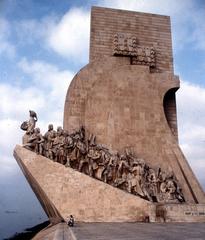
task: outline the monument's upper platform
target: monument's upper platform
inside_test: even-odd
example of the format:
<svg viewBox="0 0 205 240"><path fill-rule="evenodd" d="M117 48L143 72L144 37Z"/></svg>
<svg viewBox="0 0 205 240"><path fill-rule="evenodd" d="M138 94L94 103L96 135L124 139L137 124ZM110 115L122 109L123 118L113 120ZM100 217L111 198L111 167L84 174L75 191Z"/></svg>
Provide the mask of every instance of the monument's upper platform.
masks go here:
<svg viewBox="0 0 205 240"><path fill-rule="evenodd" d="M171 30L170 17L167 16L129 11L104 8L100 7L92 7L91 18L90 52L90 62L92 62L103 57L124 56L124 63L130 64L149 65L153 72L168 72L173 73L173 60L172 49Z"/></svg>

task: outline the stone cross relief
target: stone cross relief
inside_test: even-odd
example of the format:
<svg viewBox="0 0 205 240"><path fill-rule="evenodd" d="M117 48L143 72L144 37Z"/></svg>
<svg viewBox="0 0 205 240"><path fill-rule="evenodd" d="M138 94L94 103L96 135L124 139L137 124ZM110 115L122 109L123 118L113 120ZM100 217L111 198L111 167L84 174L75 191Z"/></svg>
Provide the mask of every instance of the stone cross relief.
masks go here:
<svg viewBox="0 0 205 240"><path fill-rule="evenodd" d="M140 158L129 149L125 149L124 153L114 152L109 149L105 146L96 142L96 137L91 133L88 137L86 130L83 126L74 132L70 133L61 127L54 131L53 124L49 124L47 132L43 135L41 134L40 129L35 127L37 120L37 114L33 111L29 111L30 115L30 119L21 123L21 129L25 131L23 138L23 147L24 147L41 155L48 158L52 161L74 169L88 175L93 178L97 179L127 192L153 202L158 202L181 203L185 202L184 196L174 173L169 171L165 173L161 168L155 169L149 166L144 159Z"/></svg>
<svg viewBox="0 0 205 240"><path fill-rule="evenodd" d="M114 42L113 55L116 56L126 56L130 57L132 66L133 65L146 65L152 68L156 68L156 52L154 48L153 47L143 46L139 45L137 37L130 34L120 33L118 33L114 35L114 37L113 44Z"/></svg>

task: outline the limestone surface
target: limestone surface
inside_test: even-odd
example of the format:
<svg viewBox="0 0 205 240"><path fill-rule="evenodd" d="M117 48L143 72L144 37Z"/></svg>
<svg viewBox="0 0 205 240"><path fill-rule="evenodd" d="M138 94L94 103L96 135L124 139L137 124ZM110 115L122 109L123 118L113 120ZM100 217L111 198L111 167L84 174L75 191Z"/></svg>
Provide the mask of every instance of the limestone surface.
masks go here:
<svg viewBox="0 0 205 240"><path fill-rule="evenodd" d="M90 63L78 72L69 86L65 102L64 113L64 127L59 129L63 137L64 132L71 133L84 126L87 136L91 135L96 136L98 142L107 147L112 151L116 151L121 154L127 149L135 153L138 158L144 160L152 169L162 169L166 172L173 172L185 199L186 204L156 204L113 187L57 162L51 157L52 153L48 151L53 143L53 137L45 146L42 139L42 149L35 149L37 153L48 152L44 157L19 146L15 147L14 154L23 172L40 201L47 214L53 223L58 223L72 215L77 221L88 222L129 222L144 221L148 218L151 222L172 221L205 222L205 197L204 192L181 150L178 143L176 104L175 92L180 88L179 76L174 76L170 18L167 16L93 7L91 14ZM28 133L35 130L37 135L41 134L35 128L35 121L32 113L30 121L30 129ZM48 136L54 131L50 125ZM22 128L26 130L26 123Z"/></svg>
<svg viewBox="0 0 205 240"><path fill-rule="evenodd" d="M186 202L196 204L205 203L205 197L204 192L189 165L178 144L176 105L175 93L180 86L179 79L173 72L173 61L171 35L170 18L165 16L94 7L91 14L90 60L89 64L79 71L72 81L69 87L66 98L64 112L64 128L70 132L76 129L83 125L87 130L87 134L91 133L96 136L99 142L107 146L112 150L116 150L121 153L126 149L130 149L134 152L147 163L154 168L161 168L168 172L170 171L174 172L184 195ZM151 48L155 54L151 54Z"/></svg>
<svg viewBox="0 0 205 240"><path fill-rule="evenodd" d="M111 186L72 169L61 164L54 162L49 159L39 155L20 146L16 146L14 153L16 157L18 164L22 167L24 172L29 172L29 177L27 178L29 182L33 182L33 177L38 184L38 188L41 188L47 198L52 205L54 205L60 217L67 221L70 215L73 215L76 221L91 222L129 222L144 221L146 216L149 216L150 221L155 221L155 205L147 201L118 189ZM49 217L49 208L44 208ZM39 197L40 202L42 203L42 197Z"/></svg>

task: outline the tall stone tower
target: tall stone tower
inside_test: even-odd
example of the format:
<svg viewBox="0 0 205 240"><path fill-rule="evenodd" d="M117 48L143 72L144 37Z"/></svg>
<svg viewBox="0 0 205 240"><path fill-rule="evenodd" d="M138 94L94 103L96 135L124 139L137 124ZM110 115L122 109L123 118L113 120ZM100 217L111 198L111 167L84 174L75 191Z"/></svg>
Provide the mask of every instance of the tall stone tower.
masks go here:
<svg viewBox="0 0 205 240"><path fill-rule="evenodd" d="M86 127L87 131L96 135L99 142L104 144L113 150L122 151L126 148L131 149L153 167L160 167L165 170L174 172L183 190L187 202L192 203L205 203L204 193L186 160L178 144L177 122L175 93L179 87L179 80L178 76L174 75L171 33L170 17L166 16L105 8L93 7L91 14L90 57L89 64L84 67L74 78L68 90L65 104L64 115L64 128L70 131L75 129L82 125Z"/></svg>

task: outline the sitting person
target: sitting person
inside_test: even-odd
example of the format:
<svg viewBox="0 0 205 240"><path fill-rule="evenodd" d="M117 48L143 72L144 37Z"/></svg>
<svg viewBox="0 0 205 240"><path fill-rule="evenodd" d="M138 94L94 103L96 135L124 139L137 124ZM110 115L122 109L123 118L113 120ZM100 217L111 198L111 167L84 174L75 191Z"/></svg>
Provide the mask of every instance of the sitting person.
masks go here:
<svg viewBox="0 0 205 240"><path fill-rule="evenodd" d="M74 218L71 214L70 217L70 218L67 224L69 225L67 226L73 227L74 225Z"/></svg>

